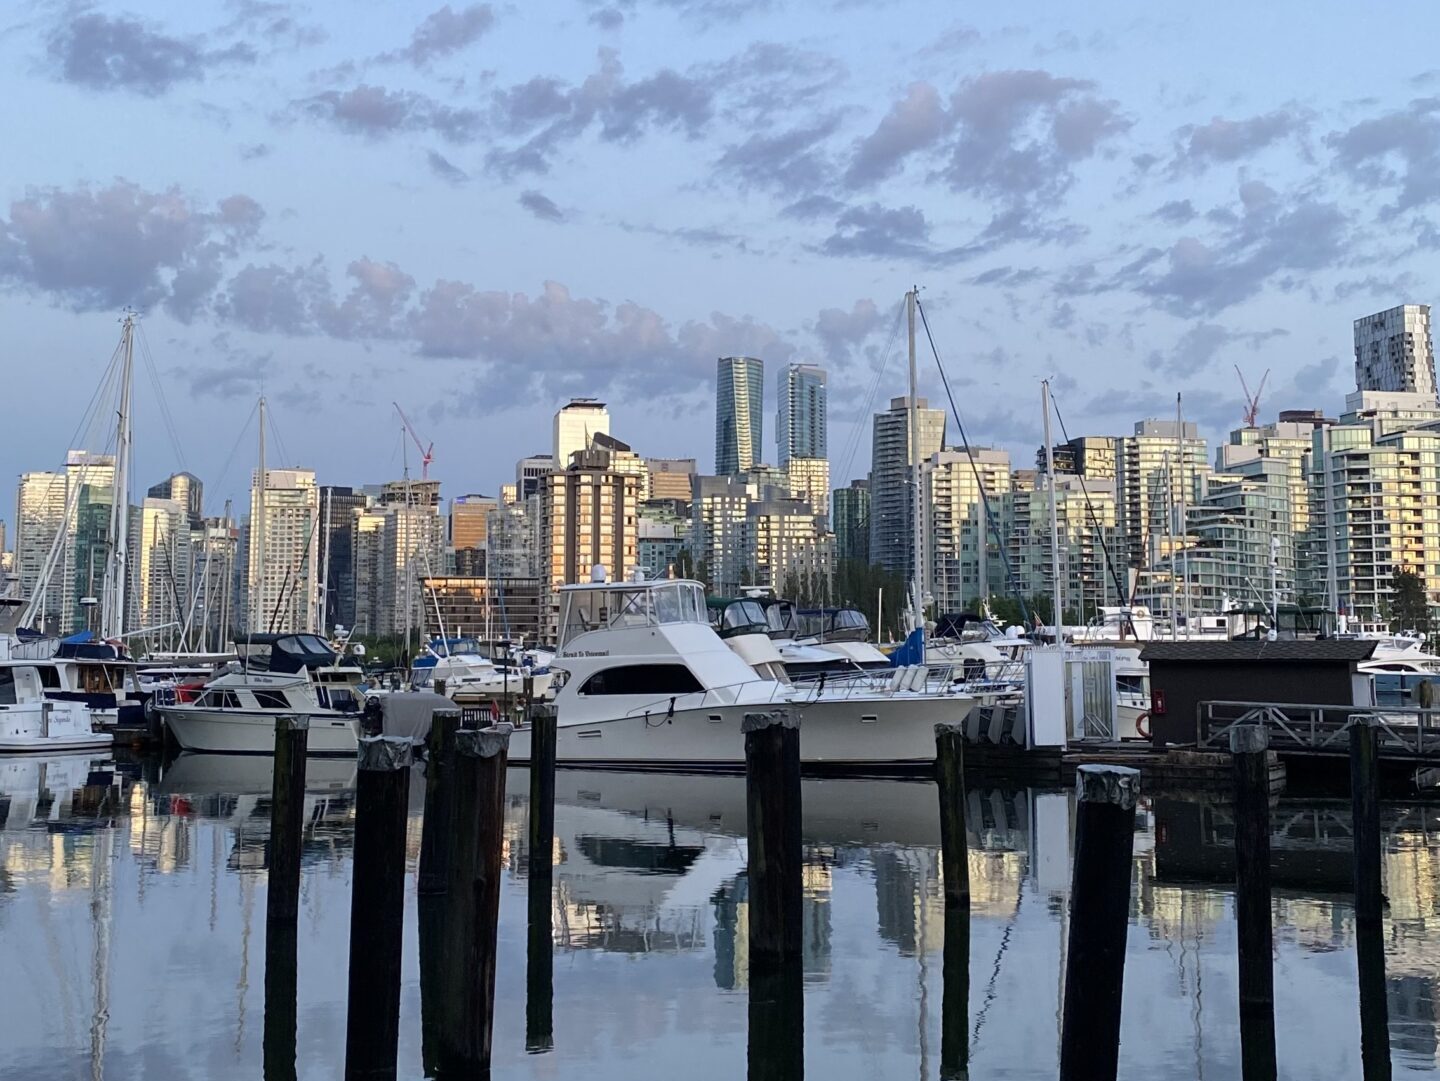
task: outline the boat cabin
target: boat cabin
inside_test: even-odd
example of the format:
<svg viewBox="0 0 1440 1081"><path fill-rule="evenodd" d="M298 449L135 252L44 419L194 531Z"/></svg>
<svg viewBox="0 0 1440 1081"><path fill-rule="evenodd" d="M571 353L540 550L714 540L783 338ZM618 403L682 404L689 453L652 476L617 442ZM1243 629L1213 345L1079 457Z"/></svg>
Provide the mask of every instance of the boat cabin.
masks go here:
<svg viewBox="0 0 1440 1081"><path fill-rule="evenodd" d="M706 606L710 625L722 639L752 634L770 635L770 629L765 609L759 600L751 598L706 597Z"/></svg>
<svg viewBox="0 0 1440 1081"><path fill-rule="evenodd" d="M625 629L675 623L708 623L704 588L700 583L686 580L660 580L656 581L581 584L562 587L559 626L559 645L562 650L579 635L602 629Z"/></svg>

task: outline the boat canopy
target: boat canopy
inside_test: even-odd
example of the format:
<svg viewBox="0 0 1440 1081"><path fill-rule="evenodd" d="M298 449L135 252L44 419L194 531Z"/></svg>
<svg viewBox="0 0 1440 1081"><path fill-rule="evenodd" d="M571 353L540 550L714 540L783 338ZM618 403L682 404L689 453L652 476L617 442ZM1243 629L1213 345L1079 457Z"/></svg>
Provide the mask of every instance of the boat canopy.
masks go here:
<svg viewBox="0 0 1440 1081"><path fill-rule="evenodd" d="M559 643L562 648L575 637L594 630L652 626L671 623L707 623L704 589L700 583L686 580L657 580L641 582L595 583L562 587Z"/></svg>
<svg viewBox="0 0 1440 1081"><path fill-rule="evenodd" d="M323 639L312 633L280 634L251 634L235 641L237 656L247 670L283 673L297 673L309 669L334 666L338 656Z"/></svg>
<svg viewBox="0 0 1440 1081"><path fill-rule="evenodd" d="M748 634L768 634L770 629L764 608L758 600L749 597L741 598L707 597L706 602L710 624L722 638Z"/></svg>
<svg viewBox="0 0 1440 1081"><path fill-rule="evenodd" d="M868 621L862 612L852 608L818 608L796 610L796 629L798 638L814 637L834 641L867 641L869 636Z"/></svg>

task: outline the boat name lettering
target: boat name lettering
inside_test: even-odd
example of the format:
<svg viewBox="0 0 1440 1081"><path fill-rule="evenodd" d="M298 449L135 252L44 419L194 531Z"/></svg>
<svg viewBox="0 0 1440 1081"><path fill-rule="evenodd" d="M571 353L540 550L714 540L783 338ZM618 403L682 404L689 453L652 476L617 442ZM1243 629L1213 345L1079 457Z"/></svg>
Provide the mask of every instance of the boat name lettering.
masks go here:
<svg viewBox="0 0 1440 1081"><path fill-rule="evenodd" d="M585 657L605 657L610 655L610 651L606 650L578 650L575 655Z"/></svg>

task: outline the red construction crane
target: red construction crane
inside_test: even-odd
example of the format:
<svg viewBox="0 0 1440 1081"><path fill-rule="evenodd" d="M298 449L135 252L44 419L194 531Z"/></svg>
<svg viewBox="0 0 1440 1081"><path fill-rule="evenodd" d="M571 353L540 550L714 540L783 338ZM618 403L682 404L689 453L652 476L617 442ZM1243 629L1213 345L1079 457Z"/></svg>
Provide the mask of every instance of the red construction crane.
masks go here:
<svg viewBox="0 0 1440 1081"><path fill-rule="evenodd" d="M1266 370L1256 392L1252 395L1249 390L1248 385L1242 372L1236 364L1235 369L1240 380L1245 397L1246 405L1243 414L1246 427L1255 427L1258 419L1260 399L1266 385L1270 371Z"/></svg>
<svg viewBox="0 0 1440 1081"><path fill-rule="evenodd" d="M422 468L422 479L428 479L428 468L433 460L433 442L427 445L423 443L403 410L397 402L392 402L405 429L420 452Z"/></svg>

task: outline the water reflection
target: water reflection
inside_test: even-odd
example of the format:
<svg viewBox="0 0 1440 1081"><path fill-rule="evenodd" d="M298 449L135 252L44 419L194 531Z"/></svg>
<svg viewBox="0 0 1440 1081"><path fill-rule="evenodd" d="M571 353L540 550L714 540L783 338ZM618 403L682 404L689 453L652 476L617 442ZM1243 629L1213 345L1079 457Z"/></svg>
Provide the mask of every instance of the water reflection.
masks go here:
<svg viewBox="0 0 1440 1081"><path fill-rule="evenodd" d="M353 802L350 764L315 759L308 779L293 1017L260 998L267 955L285 957L287 944L264 942L265 841L269 822L269 760L184 756L165 767L78 756L0 761L0 933L8 978L0 987L1 1078L170 1076L253 1079L265 1063L286 1064L293 1032L295 1077L338 1078L343 1048ZM968 802L972 912L963 925L944 910L935 788L928 783L815 779L804 782L804 1069L812 1076L1055 1077L1072 805L1070 794L1015 786L971 790ZM553 1010L527 1056L526 774L509 773L494 1068L508 1077L629 1078L683 1070L688 1079L733 1078L746 1068L754 1003L781 1000L770 988L750 988L743 779L559 771L549 961L530 978L548 977ZM1168 799L1150 803L1137 821L1121 1074L1182 1079L1239 1075L1231 813L1224 804ZM1350 897L1348 802L1283 800L1274 810L1277 1040L1282 1075L1341 1079L1361 1076L1355 922ZM1434 963L1440 907L1440 807L1385 805L1384 997L1396 1074L1417 1074L1440 1066ZM412 882L408 897L400 1057L401 1077L423 1077L421 991L426 976ZM419 848L420 775L412 783L411 862ZM431 925L425 940L431 958L444 950Z"/></svg>

